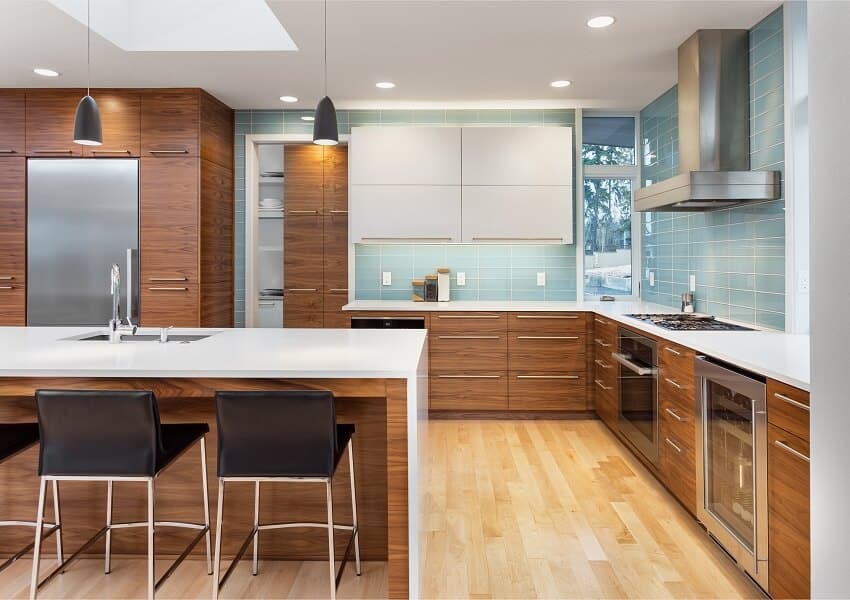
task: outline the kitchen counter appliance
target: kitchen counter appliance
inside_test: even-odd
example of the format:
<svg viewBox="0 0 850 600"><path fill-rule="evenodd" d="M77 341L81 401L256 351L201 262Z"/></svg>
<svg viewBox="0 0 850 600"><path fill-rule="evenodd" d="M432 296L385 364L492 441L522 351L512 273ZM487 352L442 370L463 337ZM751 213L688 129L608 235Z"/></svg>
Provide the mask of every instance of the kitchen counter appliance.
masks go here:
<svg viewBox="0 0 850 600"><path fill-rule="evenodd" d="M620 327L618 335L618 351L611 354L619 364L619 430L647 460L654 464L658 463L659 454L657 362L658 363L657 345L656 341Z"/></svg>
<svg viewBox="0 0 850 600"><path fill-rule="evenodd" d="M712 537L718 542L746 573L764 589L768 587L767 429L765 386L764 378L712 358L699 356L695 365L696 390L698 405L696 424L697 516Z"/></svg>
<svg viewBox="0 0 850 600"><path fill-rule="evenodd" d="M670 330L697 331L754 331L754 329L744 326L717 320L714 316L691 313L674 313L672 314L627 314L626 316Z"/></svg>

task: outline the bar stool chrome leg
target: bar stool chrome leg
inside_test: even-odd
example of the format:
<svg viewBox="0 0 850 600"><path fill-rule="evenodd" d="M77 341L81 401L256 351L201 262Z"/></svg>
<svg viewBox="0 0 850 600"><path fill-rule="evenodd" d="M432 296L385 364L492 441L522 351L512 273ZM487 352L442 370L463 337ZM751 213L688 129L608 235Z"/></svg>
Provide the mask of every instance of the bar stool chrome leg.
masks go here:
<svg viewBox="0 0 850 600"><path fill-rule="evenodd" d="M253 556L252 569L252 575L256 576L258 573L258 548L259 526L259 514L260 492L260 481L258 480L255 484L254 522Z"/></svg>
<svg viewBox="0 0 850 600"><path fill-rule="evenodd" d="M147 571L148 577L147 594L148 600L154 599L156 581L155 580L155 550L154 546L155 522L154 495L154 482L151 477L147 482L148 498L147 514L148 516L147 522L148 544L148 560Z"/></svg>
<svg viewBox="0 0 850 600"><path fill-rule="evenodd" d="M109 480L107 482L107 488L106 525L107 529L105 535L105 557L104 574L110 574L111 570L111 554L112 522L113 500L113 481Z"/></svg>
<svg viewBox="0 0 850 600"><path fill-rule="evenodd" d="M355 473L353 449L353 439L349 439L347 451L348 452L350 480L352 509L352 520L355 550L355 571L357 576L362 575L359 542L359 534L355 484Z"/></svg>
<svg viewBox="0 0 850 600"><path fill-rule="evenodd" d="M54 509L54 519L57 526L56 534L57 560L58 564L60 564L64 561L63 552L63 546L61 528L60 505L58 481L53 480L52 490Z"/></svg>
<svg viewBox="0 0 850 600"><path fill-rule="evenodd" d="M336 596L336 591L337 579L335 563L334 542L333 498L332 489L332 478L329 478L326 483L327 497L327 521L328 533L329 553L330 593L331 600L335 600Z"/></svg>
<svg viewBox="0 0 850 600"><path fill-rule="evenodd" d="M215 551L213 565L213 592L212 596L213 600L218 598L220 586L220 570L221 552L223 533L223 508L225 481L219 477L218 481L217 518L217 524L215 538Z"/></svg>
<svg viewBox="0 0 850 600"><path fill-rule="evenodd" d="M202 480L204 512L205 540L207 566L207 571L208 575L212 575L212 563L211 540L210 522L209 499L207 467L205 436L200 439L200 443Z"/></svg>
<svg viewBox="0 0 850 600"><path fill-rule="evenodd" d="M33 554L33 561L29 596L30 600L35 600L39 575L40 556L41 546L41 532L44 520L44 509L47 481L42 477L40 481L38 504L37 508L36 531Z"/></svg>

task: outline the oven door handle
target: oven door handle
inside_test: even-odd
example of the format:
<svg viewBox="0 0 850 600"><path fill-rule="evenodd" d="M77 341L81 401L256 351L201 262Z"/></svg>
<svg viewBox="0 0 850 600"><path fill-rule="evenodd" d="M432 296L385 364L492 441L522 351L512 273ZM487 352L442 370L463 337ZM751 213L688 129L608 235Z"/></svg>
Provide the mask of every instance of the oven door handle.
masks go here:
<svg viewBox="0 0 850 600"><path fill-rule="evenodd" d="M654 375L657 373L657 369L652 367L646 367L638 364L632 361L629 356L622 353L612 353L612 357L619 363L635 373L642 376L650 375Z"/></svg>

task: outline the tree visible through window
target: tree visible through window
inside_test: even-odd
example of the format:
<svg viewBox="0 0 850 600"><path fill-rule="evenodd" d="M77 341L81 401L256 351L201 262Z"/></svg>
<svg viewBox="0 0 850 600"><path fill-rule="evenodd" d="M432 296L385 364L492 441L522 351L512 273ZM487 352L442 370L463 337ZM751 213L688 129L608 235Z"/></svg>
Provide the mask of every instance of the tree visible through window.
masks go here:
<svg viewBox="0 0 850 600"><path fill-rule="evenodd" d="M585 207L584 221L585 225L584 238L584 284L585 294L595 296L606 294L613 295L630 295L632 291L632 232L631 225L632 183L630 179L599 178L585 178L584 183Z"/></svg>

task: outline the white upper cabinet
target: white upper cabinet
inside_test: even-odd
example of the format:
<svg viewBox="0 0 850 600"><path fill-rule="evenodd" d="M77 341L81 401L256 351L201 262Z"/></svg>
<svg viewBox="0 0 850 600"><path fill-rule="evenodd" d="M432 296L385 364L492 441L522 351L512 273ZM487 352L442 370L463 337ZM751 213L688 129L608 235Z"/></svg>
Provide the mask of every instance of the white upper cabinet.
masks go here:
<svg viewBox="0 0 850 600"><path fill-rule="evenodd" d="M469 127L462 129L462 180L464 186L490 185L521 186L557 186L572 185L572 127Z"/></svg>
<svg viewBox="0 0 850 600"><path fill-rule="evenodd" d="M384 242L407 243L448 243L461 241L461 186L409 185L351 185L349 200L350 240L354 243L380 243Z"/></svg>
<svg viewBox="0 0 850 600"><path fill-rule="evenodd" d="M462 208L462 242L467 243L503 243L566 244L573 243L573 207L572 186L464 186Z"/></svg>
<svg viewBox="0 0 850 600"><path fill-rule="evenodd" d="M351 132L350 145L349 177L351 185L461 185L461 129L456 127L354 127Z"/></svg>

